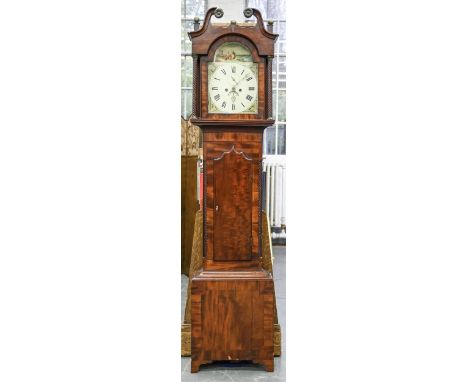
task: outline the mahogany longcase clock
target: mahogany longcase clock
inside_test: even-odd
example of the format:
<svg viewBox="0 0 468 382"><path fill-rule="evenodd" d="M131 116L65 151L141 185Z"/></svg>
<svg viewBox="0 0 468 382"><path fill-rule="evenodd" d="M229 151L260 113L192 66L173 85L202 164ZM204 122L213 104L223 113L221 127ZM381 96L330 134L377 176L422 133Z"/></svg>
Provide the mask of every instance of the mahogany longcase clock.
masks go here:
<svg viewBox="0 0 468 382"><path fill-rule="evenodd" d="M204 167L203 218L203 267L192 277L191 300L192 337L191 344L191 372L197 372L201 364L219 360L251 360L264 366L267 371L273 371L273 342L274 290L272 275L262 267L261 197L262 145L264 128L274 123L272 116L272 62L277 35L266 29L259 10L247 8L243 14L248 18L255 14L257 23L211 24L211 16L222 17L223 11L218 8L212 8L207 11L202 28L189 33L192 44L193 66L193 110L191 122L202 129Z"/></svg>

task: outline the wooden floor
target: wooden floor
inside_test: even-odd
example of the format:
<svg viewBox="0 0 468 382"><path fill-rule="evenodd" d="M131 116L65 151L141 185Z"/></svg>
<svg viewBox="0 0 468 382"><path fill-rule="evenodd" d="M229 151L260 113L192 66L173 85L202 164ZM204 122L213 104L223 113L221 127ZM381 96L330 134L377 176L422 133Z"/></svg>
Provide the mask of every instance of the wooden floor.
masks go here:
<svg viewBox="0 0 468 382"><path fill-rule="evenodd" d="M286 269L285 260L286 247L276 245L273 249L274 262L273 267L276 297L277 301L278 317L282 332L282 353L281 357L275 357L275 369L273 373L265 372L262 366L256 365L249 363L241 363L233 364L220 362L208 365L203 365L198 373L190 374L190 357L182 357L181 363L182 373L181 382L220 382L227 381L231 382L266 381L275 381L282 382L286 381L286 349L285 345L286 333L285 299L286 295L285 274ZM186 293L188 278L182 274L181 319L183 319L186 297Z"/></svg>

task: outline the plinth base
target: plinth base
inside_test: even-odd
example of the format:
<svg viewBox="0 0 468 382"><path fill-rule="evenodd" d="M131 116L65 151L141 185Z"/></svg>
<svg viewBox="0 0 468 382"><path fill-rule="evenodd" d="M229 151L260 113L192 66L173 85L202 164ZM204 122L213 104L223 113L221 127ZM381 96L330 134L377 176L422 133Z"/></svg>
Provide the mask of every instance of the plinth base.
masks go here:
<svg viewBox="0 0 468 382"><path fill-rule="evenodd" d="M191 344L192 372L197 372L201 364L217 361L226 361L249 360L264 366L267 371L273 371L274 366L273 359L274 355L273 340L274 316L274 291L272 274L263 270L252 271L239 271L217 272L201 271L193 277L191 287Z"/></svg>

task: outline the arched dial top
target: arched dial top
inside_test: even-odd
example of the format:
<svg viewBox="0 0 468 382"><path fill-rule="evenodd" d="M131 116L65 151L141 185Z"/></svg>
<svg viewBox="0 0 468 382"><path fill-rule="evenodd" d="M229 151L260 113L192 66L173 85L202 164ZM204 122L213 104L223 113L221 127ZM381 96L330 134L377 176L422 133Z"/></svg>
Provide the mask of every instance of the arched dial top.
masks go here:
<svg viewBox="0 0 468 382"><path fill-rule="evenodd" d="M258 111L258 64L254 62L250 50L242 44L237 42L227 42L219 46L216 51L213 62L209 63L208 68L208 112L219 114L256 114Z"/></svg>

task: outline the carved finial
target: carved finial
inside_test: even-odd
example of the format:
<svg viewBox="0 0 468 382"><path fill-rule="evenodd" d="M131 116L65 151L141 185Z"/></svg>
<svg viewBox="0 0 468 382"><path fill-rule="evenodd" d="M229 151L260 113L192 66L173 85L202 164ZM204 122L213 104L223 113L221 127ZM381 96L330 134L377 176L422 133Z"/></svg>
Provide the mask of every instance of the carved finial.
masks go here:
<svg viewBox="0 0 468 382"><path fill-rule="evenodd" d="M244 13L244 15L246 18L250 18L253 14L253 9L251 8L246 8L243 13Z"/></svg>
<svg viewBox="0 0 468 382"><path fill-rule="evenodd" d="M274 24L273 20L268 20L267 23L267 29L269 32L273 32L273 24Z"/></svg>
<svg viewBox="0 0 468 382"><path fill-rule="evenodd" d="M221 8L217 8L214 14L216 18L219 18L223 17L224 13L224 12Z"/></svg>
<svg viewBox="0 0 468 382"><path fill-rule="evenodd" d="M200 18L196 16L194 19L194 31L198 31L200 26Z"/></svg>

